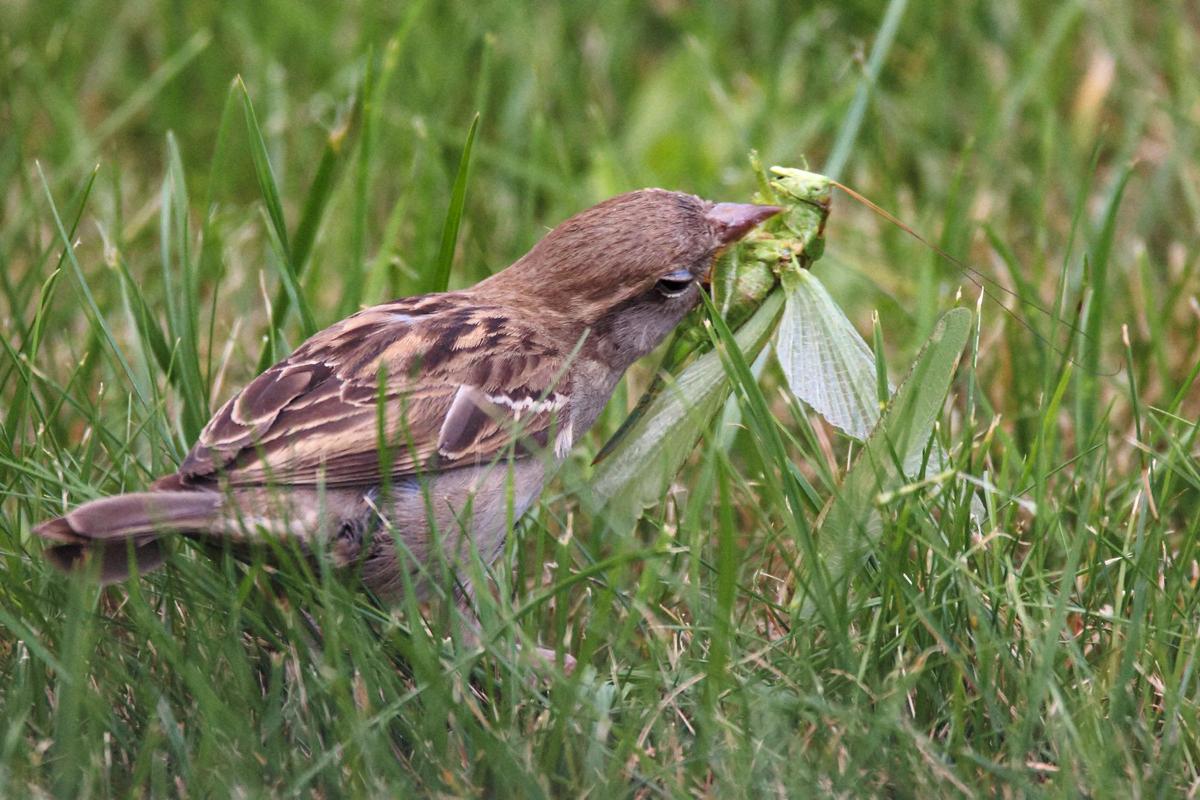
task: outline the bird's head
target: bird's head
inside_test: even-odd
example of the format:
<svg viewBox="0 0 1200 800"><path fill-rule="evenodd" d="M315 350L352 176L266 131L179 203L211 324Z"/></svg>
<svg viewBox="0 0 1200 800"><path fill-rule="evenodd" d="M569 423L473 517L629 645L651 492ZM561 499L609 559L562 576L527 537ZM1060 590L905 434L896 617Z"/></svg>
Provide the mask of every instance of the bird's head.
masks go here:
<svg viewBox="0 0 1200 800"><path fill-rule="evenodd" d="M718 255L760 223L782 210L774 206L710 202L692 195L658 189L643 189L614 197L576 215L557 226L514 265L479 285L527 299L531 316L542 310L577 321L604 359L621 369L656 347L696 304Z"/></svg>

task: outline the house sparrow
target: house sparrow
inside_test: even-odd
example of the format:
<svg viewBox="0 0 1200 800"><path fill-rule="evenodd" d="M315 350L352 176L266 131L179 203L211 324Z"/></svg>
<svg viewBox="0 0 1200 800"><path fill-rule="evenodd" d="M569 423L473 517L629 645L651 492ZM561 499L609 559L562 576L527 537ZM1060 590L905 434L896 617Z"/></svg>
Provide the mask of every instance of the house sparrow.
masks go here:
<svg viewBox="0 0 1200 800"><path fill-rule="evenodd" d="M717 254L781 208L710 202L685 194L650 188L614 197L563 222L511 266L467 290L410 297L365 309L316 334L229 400L210 421L176 473L156 481L148 491L98 499L35 527L53 564L69 572L95 559L102 582L122 581L130 573L129 542L138 572L153 569L165 560L159 537L175 533L248 545L268 537L296 541L305 552L327 551L336 565L355 568L366 586L384 599L397 598L408 584L428 593L421 573L437 554L460 566L473 550L487 564L501 552L506 529L537 499L549 469L596 420L626 368L656 347L696 304Z"/></svg>

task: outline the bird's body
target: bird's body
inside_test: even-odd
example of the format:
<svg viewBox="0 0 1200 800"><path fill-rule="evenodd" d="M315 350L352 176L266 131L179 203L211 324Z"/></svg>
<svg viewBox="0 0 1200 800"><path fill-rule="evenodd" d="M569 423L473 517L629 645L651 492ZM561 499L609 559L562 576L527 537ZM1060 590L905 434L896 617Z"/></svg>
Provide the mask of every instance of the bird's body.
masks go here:
<svg viewBox="0 0 1200 800"><path fill-rule="evenodd" d="M422 588L421 568L442 557L452 569L474 555L489 564L502 550L506 531L535 501L551 468L594 423L628 365L655 347L695 305L716 253L778 209L760 206L707 203L690 195L644 189L612 199L563 222L514 265L467 290L411 297L365 309L316 334L229 400L210 421L176 473L157 481L148 491L95 500L34 529L52 545L47 552L56 565L71 570L92 554L105 581L121 580L128 574L128 541L133 543L140 572L161 564L160 537L174 533L249 544L270 536L296 542L307 551L328 553L336 564L358 572L366 586L384 597L397 597L407 585Z"/></svg>
<svg viewBox="0 0 1200 800"><path fill-rule="evenodd" d="M128 565L124 538L150 545L143 569L159 554L156 539L164 529L247 542L271 536L329 552L336 565L359 568L365 586L388 598L404 590L403 571L419 590L423 584L413 568L429 563L434 541L452 564L470 558L472 546L486 564L500 552L507 523L521 516L541 491L547 469L570 450L575 432L589 429L620 374L576 351L571 369L553 344L553 334L568 333L569 322L524 319L524 313L459 292L405 298L362 311L314 335L288 358L263 373L218 411L176 473L157 481L151 491L108 498L84 506L40 528L43 537L64 542L57 554L64 565L86 550L78 533L92 531L92 540L117 540L107 580L123 578ZM398 552L392 533L398 533L406 553Z"/></svg>

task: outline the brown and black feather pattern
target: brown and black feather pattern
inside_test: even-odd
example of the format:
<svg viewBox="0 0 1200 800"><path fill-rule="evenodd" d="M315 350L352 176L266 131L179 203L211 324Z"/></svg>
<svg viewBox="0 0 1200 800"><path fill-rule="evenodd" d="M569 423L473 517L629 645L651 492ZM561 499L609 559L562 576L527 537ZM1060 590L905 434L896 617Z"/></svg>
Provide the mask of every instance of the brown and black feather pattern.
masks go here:
<svg viewBox="0 0 1200 800"><path fill-rule="evenodd" d="M450 420L456 425L446 430L449 412L463 386L477 390L477 398L502 397L548 409L553 403L540 402L560 392L564 362L535 322L516 322L501 309L470 303L463 294L417 296L364 310L313 336L290 356L255 379L216 414L178 471L189 485L219 480L231 487L260 484L345 486L380 484L380 415L385 419L387 442L394 450L389 479L411 476L435 462L442 468L490 461L500 455L512 438L512 429L499 414L506 405L480 403L472 413ZM520 420L523 436L538 439L552 426L552 411L523 414Z"/></svg>

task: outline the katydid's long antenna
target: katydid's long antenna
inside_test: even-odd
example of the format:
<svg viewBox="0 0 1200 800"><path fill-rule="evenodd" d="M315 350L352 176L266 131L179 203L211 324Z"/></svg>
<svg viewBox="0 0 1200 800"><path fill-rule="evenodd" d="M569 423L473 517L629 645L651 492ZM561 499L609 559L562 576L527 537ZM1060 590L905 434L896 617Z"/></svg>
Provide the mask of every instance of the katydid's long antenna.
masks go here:
<svg viewBox="0 0 1200 800"><path fill-rule="evenodd" d="M1076 360L1067 349L1063 349L993 295L989 287L1012 297L1017 303L1031 308L1045 315L1055 323L1065 325L1071 333L1071 341L1077 334L1087 340L1092 346L1096 345L1094 339L1074 323L1061 318L1055 313L1033 301L1024 298L1012 290L952 255L937 245L929 241L911 227L891 213L851 188L833 179L832 184L885 220L896 226L954 265L991 300L1004 310L1022 327L1043 343L1066 358L1074 366L1100 377L1113 377L1120 373L1119 369L1103 372L1096 372Z"/></svg>

